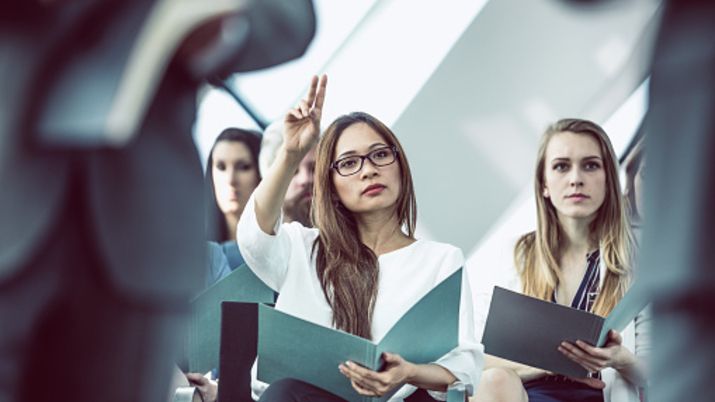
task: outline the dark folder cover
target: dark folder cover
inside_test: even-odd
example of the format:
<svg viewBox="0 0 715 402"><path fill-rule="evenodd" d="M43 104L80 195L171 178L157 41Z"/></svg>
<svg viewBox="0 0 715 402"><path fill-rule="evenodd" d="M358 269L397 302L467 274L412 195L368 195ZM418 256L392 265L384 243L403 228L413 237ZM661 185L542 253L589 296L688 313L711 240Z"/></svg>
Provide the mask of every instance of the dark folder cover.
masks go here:
<svg viewBox="0 0 715 402"><path fill-rule="evenodd" d="M258 303L232 302L223 302L221 306L222 315L220 357L219 369L221 385L218 391L218 400L232 402L253 402L251 395L251 368L256 358L257 352L258 318Z"/></svg>
<svg viewBox="0 0 715 402"><path fill-rule="evenodd" d="M584 377L588 374L586 369L569 359L556 349L562 341L574 341L579 339L593 345L604 346L610 329L622 331L648 303L642 292L628 291L606 319L591 313L528 296L495 286L482 341L486 353L531 366L574 377Z"/></svg>
<svg viewBox="0 0 715 402"><path fill-rule="evenodd" d="M274 292L264 283L244 264L237 268L224 278L205 290L192 301L192 312L189 326L187 351L188 371L203 373L218 367L219 363L219 354L221 323L221 303L225 301L265 303L274 303Z"/></svg>
<svg viewBox="0 0 715 402"><path fill-rule="evenodd" d="M357 336L309 322L263 305L259 305L258 380L270 383L283 378L293 378L313 384L351 402L386 401L398 388L378 399L359 395L352 387L349 380L339 372L338 365L348 359L373 370L380 370L383 352L396 353L414 363L427 363L435 361L458 346L459 313L462 273L461 268L425 295L395 324L378 344Z"/></svg>

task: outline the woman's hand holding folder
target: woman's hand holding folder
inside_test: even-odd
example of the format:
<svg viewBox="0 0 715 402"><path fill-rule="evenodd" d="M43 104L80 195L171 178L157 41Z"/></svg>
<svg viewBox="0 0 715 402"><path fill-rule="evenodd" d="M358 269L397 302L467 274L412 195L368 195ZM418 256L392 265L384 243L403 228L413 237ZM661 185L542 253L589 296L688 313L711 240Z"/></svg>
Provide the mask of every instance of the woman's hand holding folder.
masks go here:
<svg viewBox="0 0 715 402"><path fill-rule="evenodd" d="M341 373L351 380L352 385L355 390L362 395L371 396L381 396L395 388L407 383L415 370L416 366L396 354L384 353L383 356L384 362L384 366L383 370L378 372L368 369L350 361L340 365L339 369Z"/></svg>
<svg viewBox="0 0 715 402"><path fill-rule="evenodd" d="M417 387L430 390L447 391L447 385L454 383L457 379L448 369L436 364L415 364L405 360L400 355L392 353L383 353L384 366L379 372L370 370L350 361L340 365L338 370L351 381L353 388L362 395L371 396L381 396L396 388L408 383Z"/></svg>
<svg viewBox="0 0 715 402"><path fill-rule="evenodd" d="M622 345L622 338L618 332L611 330L608 335L608 339L605 345L601 348L590 345L588 343L578 340L574 343L563 341L559 347L560 352L592 373L597 372L609 367L613 368L619 371L636 364L636 358L634 354Z"/></svg>
<svg viewBox="0 0 715 402"><path fill-rule="evenodd" d="M631 350L622 345L622 336L616 331L610 330L606 344L601 348L590 345L588 343L578 340L574 343L568 342L563 342L559 347L559 351L575 362L579 364L590 372L597 372L609 367L615 369L631 382L638 385L642 385L646 383L646 371L644 365Z"/></svg>

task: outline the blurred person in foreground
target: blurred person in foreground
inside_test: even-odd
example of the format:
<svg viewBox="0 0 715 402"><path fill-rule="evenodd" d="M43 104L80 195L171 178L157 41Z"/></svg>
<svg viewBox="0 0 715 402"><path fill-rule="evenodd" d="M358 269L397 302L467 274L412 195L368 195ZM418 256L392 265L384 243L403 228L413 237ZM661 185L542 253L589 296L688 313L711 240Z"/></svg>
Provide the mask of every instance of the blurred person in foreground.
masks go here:
<svg viewBox="0 0 715 402"><path fill-rule="evenodd" d="M196 113L196 89L206 78L262 68L300 56L314 34L314 15L310 1L215 2L119 0L16 1L4 1L0 19L0 154L0 327L0 401L156 401L167 399L172 362L178 350L189 295L204 282L198 267L205 263L201 166L190 134Z"/></svg>
<svg viewBox="0 0 715 402"><path fill-rule="evenodd" d="M715 2L704 0L697 1L679 0L666 3L655 51L650 82L649 109L644 124L648 157L648 178L645 183L642 240L641 276L653 296L653 356L651 361L652 379L650 383L649 401L666 402L710 399L712 392L712 374L715 370L715 318L712 312L715 301L715 250L712 233L715 222L712 201L715 194L715 178L713 174L715 149L715 67Z"/></svg>

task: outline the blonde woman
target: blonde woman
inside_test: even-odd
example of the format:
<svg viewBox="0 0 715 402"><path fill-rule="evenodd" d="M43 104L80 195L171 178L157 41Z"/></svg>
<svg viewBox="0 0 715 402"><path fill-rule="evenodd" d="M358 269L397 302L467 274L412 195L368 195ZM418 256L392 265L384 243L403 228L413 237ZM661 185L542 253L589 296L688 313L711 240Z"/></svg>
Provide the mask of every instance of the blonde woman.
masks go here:
<svg viewBox="0 0 715 402"><path fill-rule="evenodd" d="M284 144L271 168L249 201L239 225L238 242L248 264L261 279L279 293L275 308L318 324L339 329L378 342L402 315L422 296L463 265L463 252L451 245L415 238L416 204L409 165L403 149L391 130L372 116L359 112L339 117L326 130L318 145L316 163L313 210L314 228L307 228L297 222L281 223L281 210L290 181L300 162L318 140L321 114L327 79L314 77L309 95L285 117ZM468 277L464 275L460 319L459 347L431 364L414 364L393 353L385 353L386 368L377 373L350 362L334 367L347 378L358 393L368 396L380 396L398 389L389 401L401 401L417 388L440 392L458 380L470 389L478 382L482 360L481 346L475 341ZM268 385L253 381L253 389L262 401L341 401L338 397L299 380L283 379Z"/></svg>
<svg viewBox="0 0 715 402"><path fill-rule="evenodd" d="M563 119L550 126L543 135L537 157L535 176L535 189L537 212L537 229L520 237L514 249L514 288L528 295L604 316L608 314L623 296L631 283L634 248L634 242L620 188L616 160L610 141L603 129L593 122L577 119ZM562 353L588 370L591 374L587 379L569 378L491 356L486 357L485 369L477 393L476 401L638 401L638 389L644 381L643 365L637 355L646 340L636 322L620 334L612 330L604 348L597 348L580 341L573 343L565 342L558 348Z"/></svg>

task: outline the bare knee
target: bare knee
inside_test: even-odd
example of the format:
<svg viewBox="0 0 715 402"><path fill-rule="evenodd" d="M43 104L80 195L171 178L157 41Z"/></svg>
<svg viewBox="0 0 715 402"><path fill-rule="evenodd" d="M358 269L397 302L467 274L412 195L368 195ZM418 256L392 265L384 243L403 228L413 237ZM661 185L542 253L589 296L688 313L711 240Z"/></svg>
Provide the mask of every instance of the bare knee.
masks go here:
<svg viewBox="0 0 715 402"><path fill-rule="evenodd" d="M502 368L491 368L483 371L480 384L484 383L488 385L500 388L507 387L513 387L517 386L521 387L521 380L517 374L513 370Z"/></svg>
<svg viewBox="0 0 715 402"><path fill-rule="evenodd" d="M526 394L521 379L513 370L501 368L491 368L483 371L479 385L477 388L475 397L471 402L511 402L526 401Z"/></svg>

